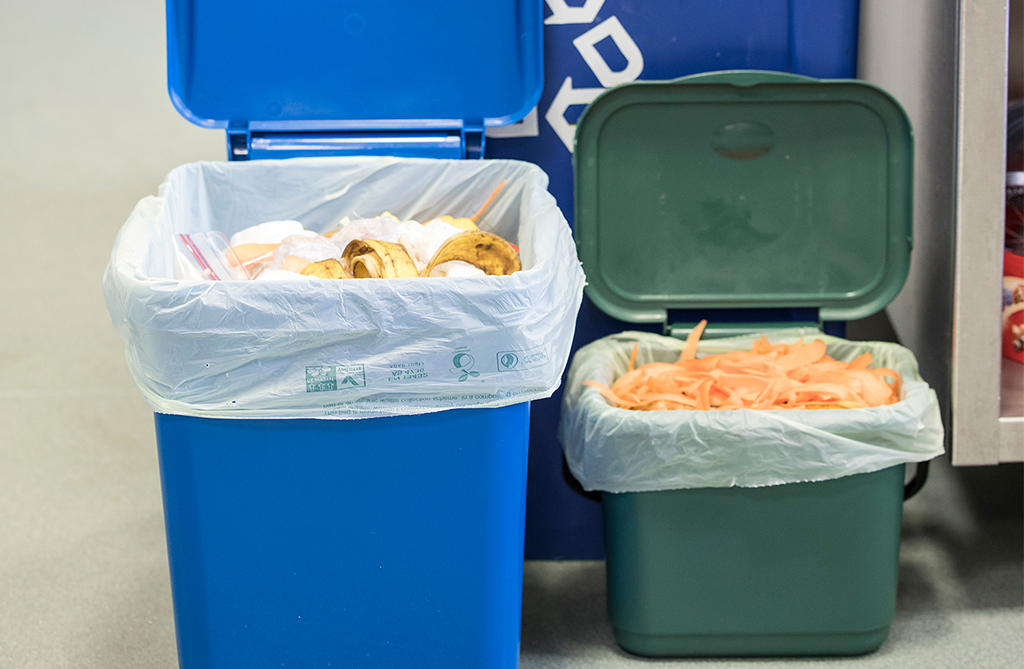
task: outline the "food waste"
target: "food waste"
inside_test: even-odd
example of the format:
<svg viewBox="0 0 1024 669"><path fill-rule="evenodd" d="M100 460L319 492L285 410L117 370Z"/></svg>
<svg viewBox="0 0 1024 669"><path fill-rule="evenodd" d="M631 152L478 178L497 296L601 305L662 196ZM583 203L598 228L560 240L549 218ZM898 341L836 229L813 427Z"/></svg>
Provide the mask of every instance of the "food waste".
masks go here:
<svg viewBox="0 0 1024 669"><path fill-rule="evenodd" d="M479 229L477 221L504 185L503 181L474 215L469 217L442 216L423 223L411 220L402 221L387 211L373 218L343 219L336 228L322 234L308 230L298 221L271 221L241 230L223 243L223 253L203 252L194 235L181 235L183 252L198 269L201 276L212 279L231 278L264 281L304 279L337 279L499 276L511 274L522 269L517 247L498 235ZM207 261L210 255L223 256L225 266L218 274Z"/></svg>
<svg viewBox="0 0 1024 669"><path fill-rule="evenodd" d="M838 361L827 355L825 342L818 338L806 344L802 338L794 344L772 344L763 336L754 342L750 351L739 351L696 357L697 344L706 325L705 319L689 334L679 359L674 363L654 362L635 367L638 345L634 344L627 371L610 386L588 379L584 384L595 388L613 405L624 409L646 411L687 409L708 411L739 409L774 410L866 408L892 404L898 401L901 379L896 371L886 368L870 368L874 358L867 352L850 362Z"/></svg>

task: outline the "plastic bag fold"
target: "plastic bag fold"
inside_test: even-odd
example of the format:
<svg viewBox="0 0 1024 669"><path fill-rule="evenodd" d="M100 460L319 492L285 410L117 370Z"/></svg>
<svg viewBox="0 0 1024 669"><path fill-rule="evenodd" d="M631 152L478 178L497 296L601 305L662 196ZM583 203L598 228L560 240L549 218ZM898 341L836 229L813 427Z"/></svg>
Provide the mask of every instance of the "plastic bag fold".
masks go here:
<svg viewBox="0 0 1024 669"><path fill-rule="evenodd" d="M218 418L352 418L423 413L459 407L496 407L550 396L558 386L568 358L584 281L570 229L547 188L547 176L538 166L515 161L454 161L368 157L188 164L171 171L157 195L140 201L118 235L102 283L113 325L126 344L127 363L144 397L156 412ZM265 221L295 219L316 232L331 230L344 215L354 219L389 211L404 220L473 213L501 180L509 181L479 222L481 227L519 245L524 270L508 276L420 279L288 281L175 281L172 237L178 233L217 230L230 234Z"/></svg>
<svg viewBox="0 0 1024 669"><path fill-rule="evenodd" d="M678 361L684 343L677 339L639 332L626 332L601 339L580 349L572 361L563 398L559 435L570 470L585 489L617 493L712 487L755 487L838 478L931 459L943 453L943 429L936 394L920 376L914 354L898 344L878 342L854 342L824 335L815 330L795 328L766 333L771 343L793 343L802 337L823 339L829 356L848 362L870 351L875 365L896 370L903 378L900 402L875 408L822 410L632 411L611 406L596 389L582 385L588 378L609 385L626 371L634 342L639 344L637 364ZM755 335L700 341L697 356L751 349Z"/></svg>

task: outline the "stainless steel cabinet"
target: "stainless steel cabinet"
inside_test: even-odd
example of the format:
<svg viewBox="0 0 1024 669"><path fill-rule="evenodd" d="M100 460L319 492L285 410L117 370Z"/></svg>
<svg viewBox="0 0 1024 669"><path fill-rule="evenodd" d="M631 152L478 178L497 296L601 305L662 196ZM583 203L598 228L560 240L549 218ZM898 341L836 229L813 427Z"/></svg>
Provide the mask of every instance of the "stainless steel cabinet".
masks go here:
<svg viewBox="0 0 1024 669"><path fill-rule="evenodd" d="M943 405L954 465L1024 461L1024 372L1020 365L1003 361L1000 354L1000 323L1004 205L1009 4L995 0L905 0L895 3L884 0L861 0L859 76L888 90L903 104L911 118L915 133L915 245L911 273L902 293L887 311L900 340L917 354L923 375L936 388Z"/></svg>

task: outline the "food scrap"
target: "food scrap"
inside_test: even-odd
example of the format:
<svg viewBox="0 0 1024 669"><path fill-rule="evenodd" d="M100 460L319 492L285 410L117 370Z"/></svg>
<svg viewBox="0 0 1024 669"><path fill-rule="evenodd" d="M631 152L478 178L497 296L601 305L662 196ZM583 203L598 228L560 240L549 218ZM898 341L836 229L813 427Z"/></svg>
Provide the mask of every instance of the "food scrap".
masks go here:
<svg viewBox="0 0 1024 669"><path fill-rule="evenodd" d="M461 218L446 215L421 223L412 220L402 221L387 211L374 218L353 220L343 219L338 227L322 234L307 230L299 221L272 221L249 227L234 234L229 241L220 233L197 233L189 237L216 237L214 246L222 249L224 270L217 272L195 246L183 246L178 255L198 266L198 271L187 274L211 280L236 279L269 280L322 279L499 276L511 274L522 269L517 247L498 235L480 230L476 222L507 183L502 181L473 216Z"/></svg>
<svg viewBox="0 0 1024 669"><path fill-rule="evenodd" d="M869 352L850 362L838 361L827 355L825 342L817 339L805 344L803 338L793 344L772 344L763 336L754 342L750 351L739 351L696 357L697 345L707 320L700 322L689 335L679 359L674 363L649 363L635 367L638 345L634 344L627 371L610 386L588 379L584 384L595 388L613 405L625 409L646 411L685 409L706 411L740 409L774 410L864 408L893 404L899 400L900 376L896 371L885 368L868 368L874 360Z"/></svg>

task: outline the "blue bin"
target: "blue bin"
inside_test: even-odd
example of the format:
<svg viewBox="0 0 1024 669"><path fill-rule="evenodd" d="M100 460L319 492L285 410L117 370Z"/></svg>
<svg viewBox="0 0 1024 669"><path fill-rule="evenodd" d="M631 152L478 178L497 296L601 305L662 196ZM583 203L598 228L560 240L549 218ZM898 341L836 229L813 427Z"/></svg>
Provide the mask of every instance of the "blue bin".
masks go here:
<svg viewBox="0 0 1024 669"><path fill-rule="evenodd" d="M156 414L156 426L180 664L183 669L276 667L501 668L518 666L529 403L490 409L453 409L429 414L348 420L222 419ZM518 121L537 102L542 85L541 0L407 2L282 4L268 0L167 0L168 79L171 99L180 113L198 126L225 129L230 160L353 155L388 155L421 158L469 159L482 157L485 127ZM466 58L467 33L477 39L474 58Z"/></svg>
<svg viewBox="0 0 1024 669"><path fill-rule="evenodd" d="M459 409L423 415L352 420L229 420L155 414L180 664L184 669L276 667L374 667L515 668L518 664L529 403L494 409Z"/></svg>

